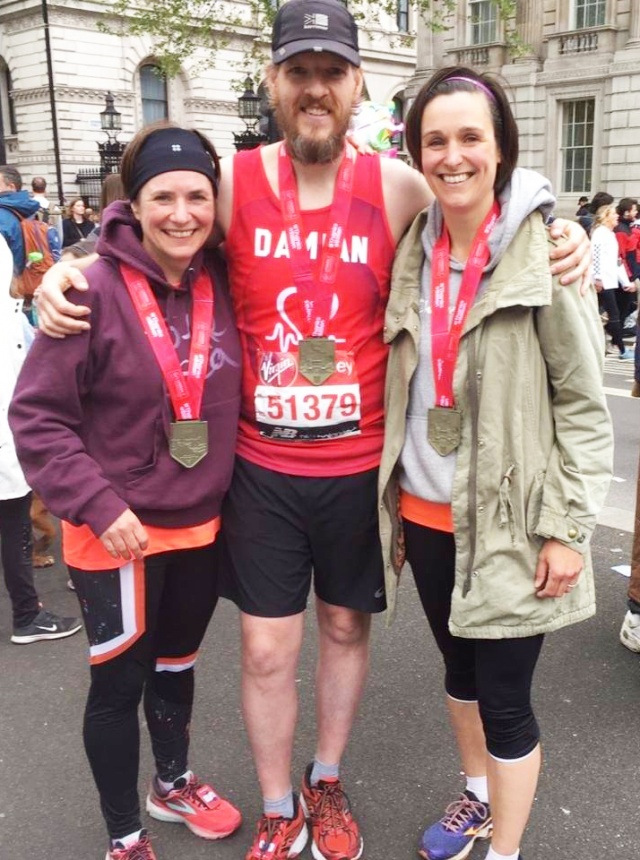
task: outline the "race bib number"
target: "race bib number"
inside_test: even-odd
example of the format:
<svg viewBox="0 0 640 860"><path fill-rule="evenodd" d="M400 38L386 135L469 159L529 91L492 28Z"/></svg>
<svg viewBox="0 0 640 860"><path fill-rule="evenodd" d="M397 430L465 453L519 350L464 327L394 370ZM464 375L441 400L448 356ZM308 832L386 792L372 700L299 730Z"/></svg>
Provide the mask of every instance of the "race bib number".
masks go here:
<svg viewBox="0 0 640 860"><path fill-rule="evenodd" d="M261 436L282 441L322 441L360 434L361 396L353 356L348 353L336 351L336 369L326 383L319 386L312 385L299 373L298 353L262 353L259 357L259 383L256 387L254 399L257 425Z"/></svg>

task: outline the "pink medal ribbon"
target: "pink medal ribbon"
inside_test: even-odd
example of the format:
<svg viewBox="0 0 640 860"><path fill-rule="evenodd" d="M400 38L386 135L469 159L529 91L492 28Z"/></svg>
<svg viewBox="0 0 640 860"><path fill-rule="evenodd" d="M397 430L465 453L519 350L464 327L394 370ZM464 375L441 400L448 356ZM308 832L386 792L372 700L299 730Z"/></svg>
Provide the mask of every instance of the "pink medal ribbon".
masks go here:
<svg viewBox="0 0 640 860"><path fill-rule="evenodd" d="M183 371L163 316L147 278L135 269L122 263L120 269L143 329L159 366L169 393L176 421L171 424L170 452L172 457L187 468L191 468L206 455L208 445L207 422L199 420L209 360L211 334L214 322L214 293L212 277L204 267L195 280L192 292L192 310L191 339L187 375Z"/></svg>
<svg viewBox="0 0 640 860"><path fill-rule="evenodd" d="M296 179L291 159L282 143L279 152L279 189L282 215L286 231L294 281L303 310L303 315L306 325L306 338L326 337L327 326L330 315L333 289L336 280L345 229L350 210L353 190L356 154L352 147L347 147L337 175L333 201L329 218L329 229L321 252L318 276L314 278L309 254L304 244L305 240L300 212Z"/></svg>
<svg viewBox="0 0 640 860"><path fill-rule="evenodd" d="M431 322L432 356L437 407L452 408L454 404L453 397L453 376L460 340L469 311L474 299L485 267L490 257L488 241L500 213L500 208L496 200L475 236L469 257L466 263L452 322L449 329L449 277L450 237L445 226L435 245L432 258L431 298Z"/></svg>

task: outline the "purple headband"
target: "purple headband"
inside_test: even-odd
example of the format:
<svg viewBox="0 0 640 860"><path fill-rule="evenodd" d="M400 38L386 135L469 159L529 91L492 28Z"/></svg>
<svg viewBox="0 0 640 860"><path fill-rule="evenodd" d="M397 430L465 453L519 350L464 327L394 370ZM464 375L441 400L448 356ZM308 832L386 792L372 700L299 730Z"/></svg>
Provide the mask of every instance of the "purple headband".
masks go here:
<svg viewBox="0 0 640 860"><path fill-rule="evenodd" d="M462 76L452 76L445 79L442 83L445 83L451 81L459 81L466 82L480 89L494 102L496 101L495 95L493 93L484 83L479 80Z"/></svg>

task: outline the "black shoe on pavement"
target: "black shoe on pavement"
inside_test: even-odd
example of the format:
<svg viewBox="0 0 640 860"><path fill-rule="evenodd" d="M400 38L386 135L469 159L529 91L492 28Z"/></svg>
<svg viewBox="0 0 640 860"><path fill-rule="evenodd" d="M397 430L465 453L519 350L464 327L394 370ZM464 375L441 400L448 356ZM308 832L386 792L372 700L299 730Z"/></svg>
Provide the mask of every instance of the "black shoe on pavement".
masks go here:
<svg viewBox="0 0 640 860"><path fill-rule="evenodd" d="M81 619L69 617L60 617L42 608L31 623L23 627L15 627L11 640L14 644L27 644L39 641L66 638L78 632L82 627Z"/></svg>

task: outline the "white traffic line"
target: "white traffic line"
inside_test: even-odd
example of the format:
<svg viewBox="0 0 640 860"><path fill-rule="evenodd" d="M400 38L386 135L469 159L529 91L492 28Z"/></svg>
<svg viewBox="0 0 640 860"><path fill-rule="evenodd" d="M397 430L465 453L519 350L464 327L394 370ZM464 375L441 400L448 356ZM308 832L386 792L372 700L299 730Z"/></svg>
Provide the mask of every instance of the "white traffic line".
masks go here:
<svg viewBox="0 0 640 860"><path fill-rule="evenodd" d="M601 511L597 519L598 524L621 531L633 533L634 529L634 511L630 511L612 506L605 506Z"/></svg>
<svg viewBox="0 0 640 860"><path fill-rule="evenodd" d="M618 396L623 397L631 397L631 391L617 388L607 387L605 385L604 389L603 389L606 395ZM638 399L639 404L640 403L640 399Z"/></svg>

